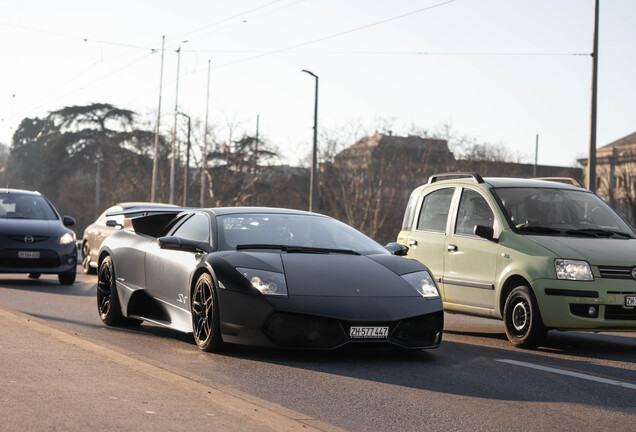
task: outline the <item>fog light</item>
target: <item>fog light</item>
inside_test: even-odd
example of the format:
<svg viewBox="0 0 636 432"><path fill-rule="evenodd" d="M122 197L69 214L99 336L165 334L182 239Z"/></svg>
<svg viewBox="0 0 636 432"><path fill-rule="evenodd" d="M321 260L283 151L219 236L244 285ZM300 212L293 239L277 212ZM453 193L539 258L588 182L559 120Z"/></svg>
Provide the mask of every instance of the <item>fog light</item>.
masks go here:
<svg viewBox="0 0 636 432"><path fill-rule="evenodd" d="M591 317L596 317L597 315L597 310L596 306L590 306L588 309L588 315Z"/></svg>
<svg viewBox="0 0 636 432"><path fill-rule="evenodd" d="M75 262L75 257L71 256L69 256L67 261L69 265L74 264Z"/></svg>

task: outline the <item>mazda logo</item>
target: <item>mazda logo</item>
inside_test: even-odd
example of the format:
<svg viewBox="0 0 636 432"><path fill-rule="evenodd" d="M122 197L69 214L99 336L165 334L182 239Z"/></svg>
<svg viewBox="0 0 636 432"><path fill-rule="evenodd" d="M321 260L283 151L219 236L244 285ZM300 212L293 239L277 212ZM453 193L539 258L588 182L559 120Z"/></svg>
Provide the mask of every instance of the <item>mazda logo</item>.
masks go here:
<svg viewBox="0 0 636 432"><path fill-rule="evenodd" d="M34 237L30 235L26 235L24 238L24 242L27 243L33 243L34 241Z"/></svg>
<svg viewBox="0 0 636 432"><path fill-rule="evenodd" d="M633 267L631 270L631 275L633 279L636 279L636 267Z"/></svg>

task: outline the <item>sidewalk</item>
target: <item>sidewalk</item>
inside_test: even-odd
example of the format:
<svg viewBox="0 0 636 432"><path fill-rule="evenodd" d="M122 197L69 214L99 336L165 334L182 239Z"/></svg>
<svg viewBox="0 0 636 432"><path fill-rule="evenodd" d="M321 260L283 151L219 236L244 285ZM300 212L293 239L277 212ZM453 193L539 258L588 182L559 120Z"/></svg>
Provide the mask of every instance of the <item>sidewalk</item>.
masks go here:
<svg viewBox="0 0 636 432"><path fill-rule="evenodd" d="M279 406L236 391L201 383L194 379L135 358L123 352L96 344L72 333L49 326L45 321L1 307L0 309L0 431L111 431L150 430L154 432L182 430L237 431L334 431L339 429Z"/></svg>

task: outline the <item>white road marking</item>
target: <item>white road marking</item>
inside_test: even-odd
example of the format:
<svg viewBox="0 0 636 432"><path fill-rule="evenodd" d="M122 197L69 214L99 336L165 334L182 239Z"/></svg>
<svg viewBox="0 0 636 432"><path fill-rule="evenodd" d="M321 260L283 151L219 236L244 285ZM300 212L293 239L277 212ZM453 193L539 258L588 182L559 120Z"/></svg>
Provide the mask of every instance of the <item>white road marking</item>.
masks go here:
<svg viewBox="0 0 636 432"><path fill-rule="evenodd" d="M590 375L553 368L529 363L506 359L496 359L495 361L544 371L573 377L598 382L636 390L636 384L633 384L615 380L602 378Z"/></svg>

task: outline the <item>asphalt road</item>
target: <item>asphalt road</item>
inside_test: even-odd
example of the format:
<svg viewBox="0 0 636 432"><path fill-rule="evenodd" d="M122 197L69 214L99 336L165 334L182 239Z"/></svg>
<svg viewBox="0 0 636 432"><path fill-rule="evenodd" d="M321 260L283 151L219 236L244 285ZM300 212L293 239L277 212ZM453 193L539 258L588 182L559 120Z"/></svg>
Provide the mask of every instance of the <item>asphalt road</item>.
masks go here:
<svg viewBox="0 0 636 432"><path fill-rule="evenodd" d="M35 282L22 275L0 275L0 306L36 317L47 326L117 353L123 353L150 368L157 368L240 395L304 414L334 427L352 431L538 430L633 430L636 426L636 333L593 334L570 332L550 332L545 345L535 351L517 350L507 342L500 321L446 314L444 341L439 349L415 352L390 349L348 349L326 352L277 350L233 347L223 354L201 353L188 335L146 324L136 328L107 328L101 324L96 311L96 277L80 274L72 287L61 287L54 276L44 276ZM160 398L185 401L197 393L176 394L167 391Z"/></svg>

